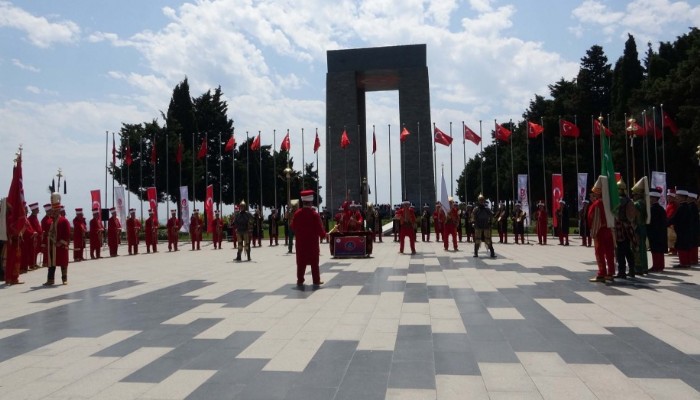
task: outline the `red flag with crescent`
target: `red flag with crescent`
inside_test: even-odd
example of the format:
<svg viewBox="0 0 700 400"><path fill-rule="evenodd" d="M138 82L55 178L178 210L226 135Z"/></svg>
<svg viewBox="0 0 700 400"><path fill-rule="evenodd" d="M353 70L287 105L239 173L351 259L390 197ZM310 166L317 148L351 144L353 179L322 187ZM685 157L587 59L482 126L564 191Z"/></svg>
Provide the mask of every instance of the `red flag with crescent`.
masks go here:
<svg viewBox="0 0 700 400"><path fill-rule="evenodd" d="M509 142L510 137L511 135L511 131L504 127L499 124L496 124L495 134L495 138L498 140L505 142Z"/></svg>
<svg viewBox="0 0 700 400"><path fill-rule="evenodd" d="M552 207L553 225L558 228L558 220L556 215L560 205L559 201L563 198L563 179L561 174L552 174Z"/></svg>
<svg viewBox="0 0 700 400"><path fill-rule="evenodd" d="M197 155L197 158L200 160L206 157L207 153L207 145L206 138L203 138L201 144L200 148Z"/></svg>
<svg viewBox="0 0 700 400"><path fill-rule="evenodd" d="M291 147L289 132L288 130L287 133L285 137L283 139L281 145L280 151L285 151L289 152Z"/></svg>
<svg viewBox="0 0 700 400"><path fill-rule="evenodd" d="M153 210L156 220L158 219L157 212L157 192L155 187L148 187L147 190L147 196L149 203L149 210Z"/></svg>
<svg viewBox="0 0 700 400"><path fill-rule="evenodd" d="M405 128L407 127L403 127L403 128L400 134L400 141L403 142L407 139L410 134L410 132Z"/></svg>
<svg viewBox="0 0 700 400"><path fill-rule="evenodd" d="M668 113L664 111L662 116L663 120L664 126L669 128L671 131L673 135L677 135L678 131L678 128L674 120L670 117Z"/></svg>
<svg viewBox="0 0 700 400"><path fill-rule="evenodd" d="M528 138L535 138L539 136L544 130L544 126L528 121Z"/></svg>
<svg viewBox="0 0 700 400"><path fill-rule="evenodd" d="M481 137L468 127L468 126L464 125L464 137L465 139L470 141L477 145L481 142Z"/></svg>
<svg viewBox="0 0 700 400"><path fill-rule="evenodd" d="M569 121L565 120L561 119L563 120L560 120L560 131L562 136L569 137L578 138L580 134L580 130L579 129L576 125Z"/></svg>
<svg viewBox="0 0 700 400"><path fill-rule="evenodd" d="M225 152L233 151L234 148L236 143L235 140L233 133L225 145Z"/></svg>
<svg viewBox="0 0 700 400"><path fill-rule="evenodd" d="M214 220L213 211L213 185L208 185L206 189L206 198L204 208L207 220L207 232L212 234L213 230L213 218Z"/></svg>
<svg viewBox="0 0 700 400"><path fill-rule="evenodd" d="M437 143L441 144L445 146L450 146L453 140L454 139L450 136L449 136L439 129L440 128L435 127L434 130L434 137L435 143Z"/></svg>
<svg viewBox="0 0 700 400"><path fill-rule="evenodd" d="M349 146L350 142L349 137L348 139L347 131L345 130L343 130L341 137L341 143L340 141L341 148L345 149L346 148Z"/></svg>
<svg viewBox="0 0 700 400"><path fill-rule="evenodd" d="M125 161L128 167L129 166L133 163L133 160L130 146L127 146L126 150L126 154Z"/></svg>
<svg viewBox="0 0 700 400"><path fill-rule="evenodd" d="M256 151L260 149L260 144L261 139L260 138L260 133L253 141L251 145L250 146L250 150Z"/></svg>
<svg viewBox="0 0 700 400"><path fill-rule="evenodd" d="M101 196L99 188L98 190L91 190L91 201L92 205L91 208L92 210L96 209L101 210Z"/></svg>
<svg viewBox="0 0 700 400"><path fill-rule="evenodd" d="M316 153L321 146L321 143L318 135L318 131L316 131L316 135L314 143L314 149L313 147L314 153Z"/></svg>

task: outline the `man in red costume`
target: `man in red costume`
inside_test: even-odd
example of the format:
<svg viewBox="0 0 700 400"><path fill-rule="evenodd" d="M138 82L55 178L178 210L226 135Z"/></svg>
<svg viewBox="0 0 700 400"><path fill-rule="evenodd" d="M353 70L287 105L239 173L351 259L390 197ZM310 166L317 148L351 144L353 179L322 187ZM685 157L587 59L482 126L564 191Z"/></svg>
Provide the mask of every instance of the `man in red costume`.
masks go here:
<svg viewBox="0 0 700 400"><path fill-rule="evenodd" d="M177 210L173 209L167 223L168 245L168 251L178 251L178 240L179 238L178 233L181 227L181 221L176 215Z"/></svg>
<svg viewBox="0 0 700 400"><path fill-rule="evenodd" d="M449 199L449 210L445 217L445 220L443 234L443 240L444 250L448 251L449 247L449 237L452 236L453 248L454 252L458 250L457 241L457 228L458 222L460 217L458 207L451 196Z"/></svg>
<svg viewBox="0 0 700 400"><path fill-rule="evenodd" d="M679 204L675 192L669 191L667 195L666 216L667 220L671 220L674 216L678 208ZM677 254L675 245L676 239L676 234L674 225L668 225L667 230L667 238L669 253L673 255Z"/></svg>
<svg viewBox="0 0 700 400"><path fill-rule="evenodd" d="M29 242L28 265L28 269L32 270L40 267L37 262L37 256L41 249L41 243L43 235L43 230L40 222L38 218L39 210L39 206L37 202L29 205L31 211L31 215L28 218L29 223L35 233Z"/></svg>
<svg viewBox="0 0 700 400"><path fill-rule="evenodd" d="M611 227L615 223L612 221L608 222L602 198L603 198L602 189L607 183L603 184L600 177L592 189L590 194L591 204L588 211L588 224L591 230L591 237L593 238L595 255L598 267L598 275L590 279L591 282L600 282L613 281L615 273L614 241Z"/></svg>
<svg viewBox="0 0 700 400"><path fill-rule="evenodd" d="M411 254L416 254L415 247L415 232L414 228L416 221L415 213L410 208L410 202L406 200L402 204L402 208L397 212L400 225L399 237L400 245L400 253L404 253L404 239L408 236L411 249Z"/></svg>
<svg viewBox="0 0 700 400"><path fill-rule="evenodd" d="M48 267L48 255L47 251L48 247L48 239L49 229L53 222L51 205L52 204L48 203L43 206L45 211L45 216L42 218L41 223L42 235L41 239L42 267Z"/></svg>
<svg viewBox="0 0 700 400"><path fill-rule="evenodd" d="M49 230L49 244L48 248L49 258L47 280L43 286L50 286L54 285L56 267L61 267L62 282L65 286L68 282L67 277L69 258L70 230L70 223L61 211L60 194L54 193L51 197L53 223Z"/></svg>
<svg viewBox="0 0 700 400"><path fill-rule="evenodd" d="M158 226L158 222L156 218L154 210L150 209L149 212L149 217L145 223L145 240L147 249L147 253L151 253L151 247L155 254L157 251L157 243L158 239L157 234Z"/></svg>
<svg viewBox="0 0 700 400"><path fill-rule="evenodd" d="M89 235L90 257L92 259L97 259L102 258L100 254L104 236L104 227L102 221L100 217L100 210L96 208L92 210L92 218L89 223Z"/></svg>
<svg viewBox="0 0 700 400"><path fill-rule="evenodd" d="M116 210L113 206L110 210L111 215L108 221L108 245L111 258L112 257L116 257L118 254L118 247L120 243L121 227L121 223L118 218Z"/></svg>
<svg viewBox="0 0 700 400"><path fill-rule="evenodd" d="M223 222L221 218L220 219L220 214L219 210L215 210L215 216L212 222L212 240L214 249L221 249L221 246L223 238Z"/></svg>
<svg viewBox="0 0 700 400"><path fill-rule="evenodd" d="M35 239L37 235L33 227L26 216L26 212L27 208L23 206L24 210L25 217L24 221L25 227L22 236L21 247L20 274L28 272L29 268L33 265L31 262L34 250L33 249L34 245L33 244Z"/></svg>
<svg viewBox="0 0 700 400"><path fill-rule="evenodd" d="M295 212L291 223L291 227L295 234L296 240L295 248L296 252L297 276L297 286L302 286L304 282L304 277L307 265L311 266L313 285L318 286L324 283L320 278L319 264L320 246L320 238L326 236L320 216L313 207L314 195L314 190L305 190L300 193L303 206Z"/></svg>
<svg viewBox="0 0 700 400"><path fill-rule="evenodd" d="M433 213L433 221L435 234L436 238L436 242L440 242L440 236L443 234L444 230L445 215L444 210L442 207L441 202L437 201L436 204L435 210Z"/></svg>
<svg viewBox="0 0 700 400"><path fill-rule="evenodd" d="M24 284L19 278L22 261L23 243L25 232L30 226L26 218L25 205L20 205L21 210L12 210L8 203L8 214L15 212L20 213L20 217L11 219L8 215L7 228L8 239L5 245L6 251L5 272L4 270L5 281L7 285ZM11 223L12 220L16 223Z"/></svg>
<svg viewBox="0 0 700 400"><path fill-rule="evenodd" d="M536 212L536 230L538 238L539 245L546 245L547 243L548 216L546 208L544 202L540 202L537 204L538 208Z"/></svg>
<svg viewBox="0 0 700 400"><path fill-rule="evenodd" d="M202 234L202 221L199 215L199 209L194 209L193 214L191 218L189 228L192 247L192 250L200 250L200 246Z"/></svg>
<svg viewBox="0 0 700 400"><path fill-rule="evenodd" d="M132 208L126 222L127 230L127 234L128 254L130 255L134 254L134 255L138 254L139 234L141 230L141 221L135 217L135 212L136 210Z"/></svg>
<svg viewBox="0 0 700 400"><path fill-rule="evenodd" d="M73 258L74 262L84 261L84 248L86 247L85 238L87 230L87 225L84 217L82 208L75 208L76 216L73 221Z"/></svg>

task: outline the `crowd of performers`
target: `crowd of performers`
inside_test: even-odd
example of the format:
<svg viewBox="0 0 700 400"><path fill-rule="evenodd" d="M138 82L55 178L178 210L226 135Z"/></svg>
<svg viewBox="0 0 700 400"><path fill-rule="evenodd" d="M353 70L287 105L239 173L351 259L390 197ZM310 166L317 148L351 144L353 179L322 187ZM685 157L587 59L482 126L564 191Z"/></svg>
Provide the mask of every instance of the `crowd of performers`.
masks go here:
<svg viewBox="0 0 700 400"><path fill-rule="evenodd" d="M603 208L604 186L598 181L578 212L578 230L582 246L593 247L599 271L591 281L603 282L663 271L665 254L679 257L675 268L688 268L698 264L698 244L700 240L700 223L697 194L683 190L668 191L666 208L660 205L661 193L650 189L645 176L635 184L629 198L625 181L618 181L619 206L610 222ZM311 205L320 221L324 234L318 236L319 243L328 242L333 255L333 237L340 235L354 235L366 237L367 255L371 255L373 243L383 242L383 218L392 221L393 242L399 242L399 252L404 253L407 239L412 254L416 253L415 243L419 232L422 242L430 242L433 233L437 242L442 242L444 249L457 251L463 241L474 243L473 254L476 258L483 241L490 257L495 257L491 234L494 227L500 243L508 243L510 232L516 244L526 244L528 214L517 201L510 212L503 203L490 207L481 194L476 203L459 204L451 198L445 207L438 201L432 210L426 203L418 215L411 202L405 201L388 212L370 203L364 207L347 199L334 215L325 208L319 212ZM57 194L52 194L51 203L44 205L45 214L40 221L38 203L29 204L25 227L8 227L9 239L6 243L5 282L9 285L20 284L19 274L42 267L48 267L46 286L55 284L55 269L61 267L63 285L67 283L67 269L71 249L74 262L84 261L88 249L90 259L100 259L105 240L111 257L117 256L122 240L122 225L115 208L110 209L110 215L105 228L99 209L92 209L92 218L87 222L80 207L75 210L76 215L71 224ZM234 261L241 261L244 252L247 260L251 260L251 247L261 247L266 229L269 246L279 246L280 228L284 228L283 240L289 254L295 250L294 216L302 207L298 200L292 200L282 213L273 208L265 220L259 207L250 210L244 200L235 206L234 214L225 221L216 210L212 225L212 248L221 250L226 231L230 236L237 253ZM152 209L143 224L136 216L135 209L130 209L125 224L127 251L129 255L138 255L141 238L145 241L146 253L158 252L158 222ZM550 234L549 215L544 203L538 202L533 220L538 244L545 245ZM569 208L562 199L556 214L558 222L555 234L563 246L569 246ZM168 251L178 251L182 221L173 209L166 225ZM189 222L190 247L192 251L200 250L204 223L199 211L195 208ZM651 251L651 264L647 257L647 250Z"/></svg>

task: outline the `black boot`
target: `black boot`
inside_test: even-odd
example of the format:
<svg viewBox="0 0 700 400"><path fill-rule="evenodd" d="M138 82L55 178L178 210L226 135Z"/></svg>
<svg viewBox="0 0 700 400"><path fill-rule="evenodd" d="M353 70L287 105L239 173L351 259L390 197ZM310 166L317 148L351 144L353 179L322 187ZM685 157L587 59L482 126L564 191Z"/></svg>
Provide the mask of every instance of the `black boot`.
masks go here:
<svg viewBox="0 0 700 400"><path fill-rule="evenodd" d="M475 243L474 246L474 253L473 257L478 258L478 252L480 245L480 243Z"/></svg>
<svg viewBox="0 0 700 400"><path fill-rule="evenodd" d="M493 246L494 245L489 245L490 253L490 257L492 258L496 258L495 252Z"/></svg>
<svg viewBox="0 0 700 400"><path fill-rule="evenodd" d="M249 261L251 260L250 251L250 249L246 249L246 254L248 262Z"/></svg>
<svg viewBox="0 0 700 400"><path fill-rule="evenodd" d="M241 255L242 251L241 247L239 247L237 253L237 257L233 260L237 261L241 261Z"/></svg>

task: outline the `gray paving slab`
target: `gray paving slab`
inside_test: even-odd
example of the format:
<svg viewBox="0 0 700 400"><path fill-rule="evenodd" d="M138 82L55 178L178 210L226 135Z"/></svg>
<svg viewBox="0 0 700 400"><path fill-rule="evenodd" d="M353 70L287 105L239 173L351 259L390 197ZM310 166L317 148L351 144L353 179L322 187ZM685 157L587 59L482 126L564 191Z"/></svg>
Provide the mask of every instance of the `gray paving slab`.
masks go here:
<svg viewBox="0 0 700 400"><path fill-rule="evenodd" d="M0 398L103 398L122 392L125 398L329 399L441 398L451 393L483 393L494 398L508 394L549 398L566 386L599 398L610 398L613 386L649 398L700 397L700 269L672 270L604 285L587 282L596 270L592 248L577 246L494 244L498 258L472 257L472 243L461 242L457 252L443 250L441 242L417 243L418 255L398 254L397 242L376 244L371 258L333 259L321 248L323 287L296 287L294 259L283 246L253 248L251 262L232 263L234 252L230 244L217 251L205 242L200 251L160 252L70 264L70 284L44 288L45 270L32 271L22 277L27 284L0 288ZM677 261L670 256L665 258L668 266Z"/></svg>

